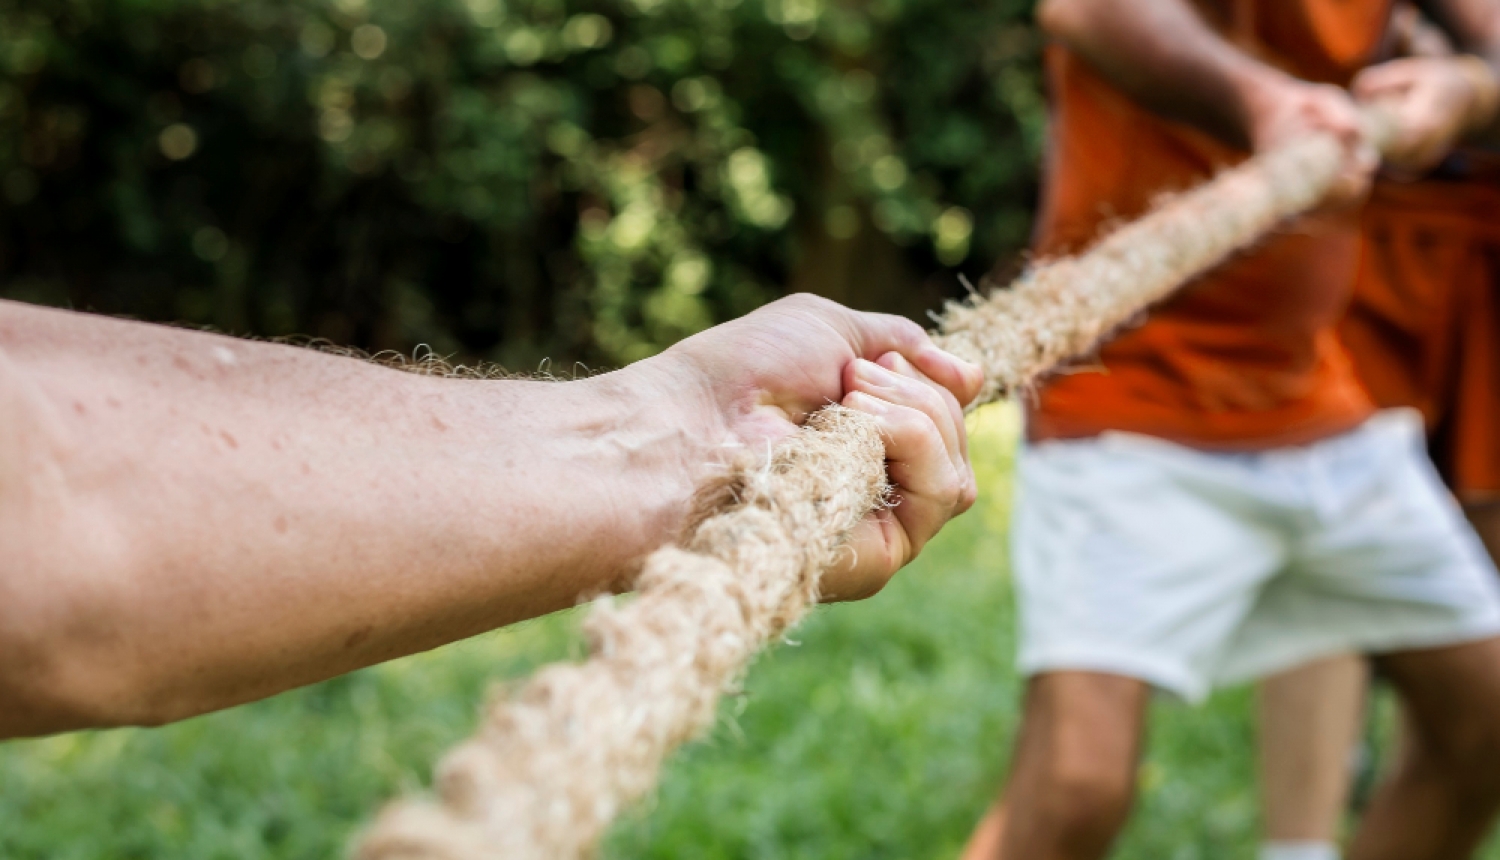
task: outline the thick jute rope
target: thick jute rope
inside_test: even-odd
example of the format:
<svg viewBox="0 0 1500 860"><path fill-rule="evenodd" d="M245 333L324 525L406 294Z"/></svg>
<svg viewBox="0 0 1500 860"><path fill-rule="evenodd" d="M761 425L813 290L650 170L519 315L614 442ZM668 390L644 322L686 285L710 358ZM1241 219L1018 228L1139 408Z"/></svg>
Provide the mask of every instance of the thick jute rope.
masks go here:
<svg viewBox="0 0 1500 860"><path fill-rule="evenodd" d="M762 464L738 469L702 495L707 512L680 545L662 548L647 558L632 599L599 602L584 623L589 655L583 663L553 665L487 708L478 733L445 756L436 773L437 801L401 801L388 807L361 839L355 855L362 860L568 860L592 856L609 823L626 807L652 790L666 756L713 724L718 698L734 686L757 651L803 617L817 600L819 575L839 560L848 533L887 496L882 440L866 415L828 406ZM948 306L939 323L942 346L983 366L988 378L981 401L1026 389L1059 363L1093 350L1100 340L1181 285L1320 201L1341 168L1342 151L1333 139L1316 137L1251 160L1192 191L1173 197L1080 255L1037 265L1008 289Z"/></svg>

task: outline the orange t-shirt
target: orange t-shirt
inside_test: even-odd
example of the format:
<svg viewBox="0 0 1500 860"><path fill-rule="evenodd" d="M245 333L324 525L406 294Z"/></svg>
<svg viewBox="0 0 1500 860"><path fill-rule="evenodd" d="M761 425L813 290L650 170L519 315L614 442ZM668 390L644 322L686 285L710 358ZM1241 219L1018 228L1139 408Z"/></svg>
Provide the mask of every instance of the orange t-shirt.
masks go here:
<svg viewBox="0 0 1500 860"><path fill-rule="evenodd" d="M1099 349L1097 373L1082 369L1044 383L1029 411L1028 432L1032 439L1086 437L1108 430L1127 430L1206 448L1250 449L1302 444L1350 429L1373 411L1334 331L1350 295L1359 246L1357 214L1345 215L1303 219L1195 281L1151 311L1143 324L1124 332ZM1050 144L1035 248L1042 257L1081 250L1112 220L1137 216L1161 193L1191 187L1246 156L1189 127L1154 115L1111 86L1078 57L1054 45L1046 58L1052 104ZM1389 0L1241 0L1234 39L1248 50L1306 80L1345 84L1379 47L1389 14Z"/></svg>
<svg viewBox="0 0 1500 860"><path fill-rule="evenodd" d="M1496 162L1488 174L1473 174L1462 180L1432 179L1416 183L1378 182L1363 214L1363 250L1352 304L1339 333L1375 402L1381 406L1412 406L1421 410L1427 422L1432 458L1451 487L1465 499L1500 496L1500 294L1500 162Z"/></svg>

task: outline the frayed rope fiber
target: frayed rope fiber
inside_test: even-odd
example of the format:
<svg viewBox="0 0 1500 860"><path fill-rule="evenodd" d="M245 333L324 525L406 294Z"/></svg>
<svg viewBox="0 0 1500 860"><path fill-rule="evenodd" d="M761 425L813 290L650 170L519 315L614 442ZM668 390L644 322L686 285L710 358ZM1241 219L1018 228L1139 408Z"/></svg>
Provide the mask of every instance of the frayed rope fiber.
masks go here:
<svg viewBox="0 0 1500 860"><path fill-rule="evenodd" d="M647 558L632 600L598 602L585 623L589 657L582 663L552 665L485 710L478 733L449 753L436 770L438 802L407 800L390 805L363 836L354 855L360 860L569 860L594 856L599 840L618 813L653 789L667 755L711 726L719 697L732 688L756 653L803 617L817 600L820 575L838 561L849 532L887 496L883 445L870 418L833 405L817 413L765 463L739 469L699 497L718 500L679 546L664 547ZM1027 389L1058 364L1094 349L1100 340L1184 283L1321 201L1342 166L1341 148L1332 138L1314 137L1249 161L1195 189L1165 201L1152 212L1107 236L1083 255L1038 264L1010 288L949 305L940 320L940 344L984 367L988 380L980 402ZM1390 135L1385 123L1372 123L1372 138L1382 145Z"/></svg>

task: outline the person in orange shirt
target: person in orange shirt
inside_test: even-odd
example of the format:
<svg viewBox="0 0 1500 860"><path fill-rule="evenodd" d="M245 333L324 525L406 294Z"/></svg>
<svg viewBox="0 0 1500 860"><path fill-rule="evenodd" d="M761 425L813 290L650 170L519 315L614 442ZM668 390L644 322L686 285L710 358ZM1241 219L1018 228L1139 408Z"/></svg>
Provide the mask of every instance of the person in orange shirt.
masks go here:
<svg viewBox="0 0 1500 860"><path fill-rule="evenodd" d="M1376 184L1363 210L1361 251L1352 303L1338 331L1372 399L1380 406L1419 409L1426 429L1428 454L1494 559L1500 556L1500 295L1500 151L1469 146L1450 155L1438 149L1405 153ZM1265 833L1271 844L1298 845L1305 858L1337 857L1337 836L1349 793L1351 753L1363 722L1368 670L1362 654L1337 655L1268 679L1260 691L1261 755ZM1407 87L1415 69L1455 54L1455 46L1443 30L1423 20L1415 7L1401 6L1392 28L1393 49L1404 58L1363 71L1353 82L1356 94L1375 101L1391 90ZM1500 5L1490 0L1471 0L1448 8L1457 34L1500 28Z"/></svg>
<svg viewBox="0 0 1500 860"><path fill-rule="evenodd" d="M1421 160L1403 166L1407 176L1433 167L1420 181L1400 181L1400 177L1377 181L1362 214L1362 248L1354 300L1338 331L1370 395L1379 406L1412 406L1422 412L1432 459L1494 557L1500 558L1500 294L1500 141L1488 139L1441 159ZM1377 67L1362 75L1356 86L1376 99L1388 84L1383 74L1402 64L1429 62L1453 49L1434 31L1412 46L1430 53ZM1500 33L1500 3L1483 0L1490 7L1494 29Z"/></svg>
<svg viewBox="0 0 1500 860"><path fill-rule="evenodd" d="M1373 399L1381 407L1410 407L1420 410L1427 433L1427 452L1494 560L1500 559L1500 294L1500 161L1495 154L1470 150L1421 183L1378 180L1362 217L1364 232L1354 300L1338 331ZM1265 833L1272 844L1298 844L1310 860L1337 857L1337 835L1349 798L1350 762L1363 721L1369 666L1362 655L1345 653L1268 678L1259 695Z"/></svg>
<svg viewBox="0 0 1500 860"><path fill-rule="evenodd" d="M1089 243L1111 219L1137 216L1161 193L1192 185L1246 156L1321 131L1344 141L1348 166L1325 212L1300 221L1185 288L1098 352L1103 373L1073 373L1044 384L1028 411L1028 443L1020 459L1013 549L1021 619L1020 666L1030 680L1005 803L977 829L965 857L1039 860L1103 857L1129 814L1146 703L1153 687L1196 701L1214 685L1258 678L1335 653L1376 653L1414 716L1414 761L1383 788L1354 848L1361 859L1465 856L1479 842L1500 797L1500 578L1418 447L1421 428L1407 414L1379 412L1365 393L1337 336L1360 252L1357 209L1335 205L1360 197L1377 160L1361 135L1359 111L1343 87L1374 58L1391 16L1387 0L1043 0L1038 20L1056 42L1047 52L1053 121L1036 247L1043 256L1068 252ZM1468 129L1487 123L1500 85L1492 68L1467 57L1424 67L1389 105L1401 121L1403 150L1442 150Z"/></svg>

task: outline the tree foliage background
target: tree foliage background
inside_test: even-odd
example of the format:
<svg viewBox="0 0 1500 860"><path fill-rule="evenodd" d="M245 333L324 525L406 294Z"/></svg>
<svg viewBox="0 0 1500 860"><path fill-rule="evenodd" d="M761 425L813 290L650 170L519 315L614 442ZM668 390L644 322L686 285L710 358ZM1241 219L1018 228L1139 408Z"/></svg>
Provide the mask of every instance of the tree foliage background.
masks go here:
<svg viewBox="0 0 1500 860"><path fill-rule="evenodd" d="M529 370L541 357L620 365L791 290L812 290L860 307L919 315L959 288L954 269L976 276L1019 253L1028 233L1043 115L1028 0L243 0L0 0L0 296L262 335L306 334L375 349L431 349Z"/></svg>

